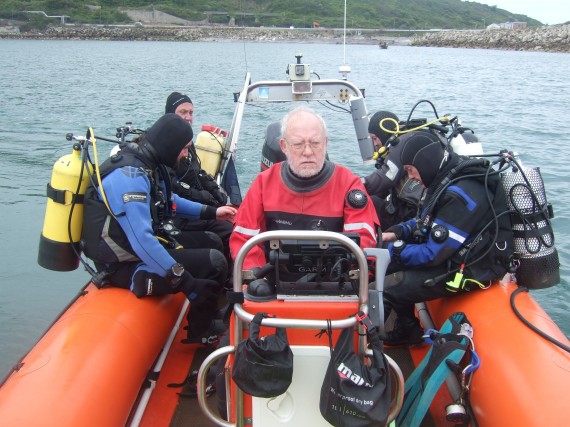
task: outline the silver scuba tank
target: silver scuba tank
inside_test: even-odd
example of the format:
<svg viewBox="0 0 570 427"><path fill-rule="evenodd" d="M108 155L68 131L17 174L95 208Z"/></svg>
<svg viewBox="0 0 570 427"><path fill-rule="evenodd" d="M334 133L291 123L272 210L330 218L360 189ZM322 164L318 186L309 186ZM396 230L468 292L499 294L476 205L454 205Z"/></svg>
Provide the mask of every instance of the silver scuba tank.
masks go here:
<svg viewBox="0 0 570 427"><path fill-rule="evenodd" d="M501 174L501 178L508 207L511 211L515 253L518 257L520 264L517 268L516 274L517 284L530 289L541 289L550 287L560 282L559 261L558 253L554 245L554 235L550 220L553 216L552 206L547 202L544 184L539 168L532 168L520 167L513 171Z"/></svg>

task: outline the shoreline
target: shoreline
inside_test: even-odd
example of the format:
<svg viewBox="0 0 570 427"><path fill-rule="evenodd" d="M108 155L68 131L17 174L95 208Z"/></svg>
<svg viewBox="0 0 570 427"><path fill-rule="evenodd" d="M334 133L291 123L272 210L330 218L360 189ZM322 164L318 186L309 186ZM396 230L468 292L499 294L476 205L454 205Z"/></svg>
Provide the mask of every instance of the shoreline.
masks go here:
<svg viewBox="0 0 570 427"><path fill-rule="evenodd" d="M504 29L488 30L464 30L442 31L435 33L426 33L414 39L412 45L416 46L435 47L470 48L504 50L570 53L570 24L561 24L529 29L508 30Z"/></svg>
<svg viewBox="0 0 570 427"><path fill-rule="evenodd" d="M242 41L272 43L296 42L301 43L329 43L342 44L345 39L344 29L304 28L295 29L254 27L205 26L154 26L136 25L99 25L53 25L42 31L36 30L22 34L17 27L0 27L0 39L47 40L90 40L113 41L173 41L196 42L223 42ZM470 30L412 31L356 29L346 29L346 44L377 44L384 42L388 45L507 50L570 53L570 23L531 29L517 30Z"/></svg>
<svg viewBox="0 0 570 427"><path fill-rule="evenodd" d="M333 43L342 44L344 39L343 29L295 29L252 27L202 26L169 26L123 25L119 26L87 25L70 26L51 26L42 31L37 30L24 33L17 31L0 31L0 39L55 40L149 41L222 42L237 41L274 42ZM381 41L391 45L410 45L411 37L406 35L405 37L384 35L381 30L349 30L346 34L346 43L351 44L377 44Z"/></svg>

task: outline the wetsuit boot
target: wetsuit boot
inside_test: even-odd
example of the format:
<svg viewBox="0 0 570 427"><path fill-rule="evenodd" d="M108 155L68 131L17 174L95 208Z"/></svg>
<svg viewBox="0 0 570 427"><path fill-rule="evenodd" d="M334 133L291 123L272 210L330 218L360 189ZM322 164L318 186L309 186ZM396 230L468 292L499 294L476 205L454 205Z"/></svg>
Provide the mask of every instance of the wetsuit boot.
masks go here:
<svg viewBox="0 0 570 427"><path fill-rule="evenodd" d="M219 337L227 331L228 327L224 323L222 319L213 319L206 330L198 330L190 324L188 330L187 338L181 341L186 344L195 344L214 345L218 343Z"/></svg>
<svg viewBox="0 0 570 427"><path fill-rule="evenodd" d="M422 343L424 332L417 318L399 317L396 320L393 330L387 332L383 343L390 346L414 345Z"/></svg>

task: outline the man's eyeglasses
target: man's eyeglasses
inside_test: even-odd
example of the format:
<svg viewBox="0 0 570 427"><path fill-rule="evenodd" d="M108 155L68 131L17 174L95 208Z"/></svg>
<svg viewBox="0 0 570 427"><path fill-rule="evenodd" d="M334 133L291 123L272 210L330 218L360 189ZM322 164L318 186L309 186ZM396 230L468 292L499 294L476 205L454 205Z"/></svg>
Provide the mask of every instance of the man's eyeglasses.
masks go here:
<svg viewBox="0 0 570 427"><path fill-rule="evenodd" d="M309 145L312 150L317 150L321 149L324 145L324 141L317 141L301 142L291 141L285 140L292 150L296 152L301 152L305 150L306 145Z"/></svg>

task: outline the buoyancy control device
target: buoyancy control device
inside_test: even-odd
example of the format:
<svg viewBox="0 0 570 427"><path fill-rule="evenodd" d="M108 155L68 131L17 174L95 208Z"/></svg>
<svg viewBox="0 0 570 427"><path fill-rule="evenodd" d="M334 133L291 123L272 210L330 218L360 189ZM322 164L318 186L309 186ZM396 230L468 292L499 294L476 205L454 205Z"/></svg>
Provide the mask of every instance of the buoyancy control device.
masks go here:
<svg viewBox="0 0 570 427"><path fill-rule="evenodd" d="M227 132L217 127L209 125L203 125L200 132L194 142L195 147L201 164L201 168L214 178L218 175L226 144L225 137L227 136Z"/></svg>
<svg viewBox="0 0 570 427"><path fill-rule="evenodd" d="M544 183L539 168L523 167L513 159L515 166L510 171L500 174L508 207L511 211L511 216L514 238L514 247L519 263L516 274L517 284L530 289L541 289L550 287L560 282L559 261L558 253L554 244L554 236L550 219L554 216L552 207L547 201Z"/></svg>
<svg viewBox="0 0 570 427"><path fill-rule="evenodd" d="M93 169L91 163L85 162L81 157L81 144L75 143L71 154L67 154L56 161L53 168L50 182L47 185L47 203L43 228L40 239L38 258L38 264L44 268L56 271L73 271L79 266L80 258L80 243L83 220L83 198L89 181L88 177Z"/></svg>
<svg viewBox="0 0 570 427"><path fill-rule="evenodd" d="M497 160L489 164L489 167L499 162L500 183L498 183L504 194L505 214L509 215L509 228L512 232L512 244L515 278L518 285L531 289L541 289L555 285L560 281L558 253L554 245L554 235L550 220L553 216L552 206L547 202L544 185L539 169L522 167L516 160L516 155L505 150L500 153ZM417 229L414 234L425 238L423 230L427 221L431 220L431 212L437 202L438 196L431 198L417 222ZM483 159L469 159L459 164L451 174L475 164L479 162L489 162ZM433 192L437 195L442 194L445 189L453 180L451 175L439 185L442 186ZM505 242L499 236L494 243L499 252L507 249ZM503 216L498 213L499 230L506 225ZM465 265L468 267L467 258L477 257L474 253L465 258ZM469 254L471 248L465 253Z"/></svg>
<svg viewBox="0 0 570 427"><path fill-rule="evenodd" d="M172 190L168 171L164 165L156 164L153 159L152 146L148 145L131 145L123 148L120 152L104 161L98 168L98 177L100 181L88 186L85 195L85 203L86 211L82 237L84 254L97 264L113 264L119 262L138 261L139 259L128 238L105 199L102 189L102 179L114 171L126 167L132 167L145 174L150 182L150 213L154 235L164 246L175 249L180 247L175 238L181 232L172 222L176 209L172 196Z"/></svg>

